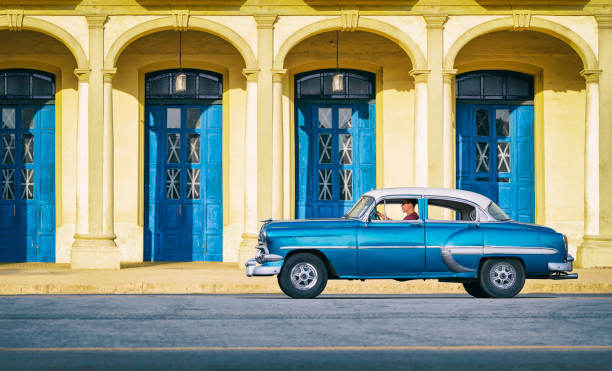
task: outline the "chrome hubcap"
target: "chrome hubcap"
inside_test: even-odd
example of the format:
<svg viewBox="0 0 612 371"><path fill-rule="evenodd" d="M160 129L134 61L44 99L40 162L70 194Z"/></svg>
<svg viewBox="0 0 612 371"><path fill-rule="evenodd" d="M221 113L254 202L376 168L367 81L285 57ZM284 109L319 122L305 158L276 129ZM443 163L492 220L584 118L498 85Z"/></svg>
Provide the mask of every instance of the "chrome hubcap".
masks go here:
<svg viewBox="0 0 612 371"><path fill-rule="evenodd" d="M516 272L514 267L508 263L504 262L501 262L494 265L490 273L490 279L494 286L500 289L507 289L511 287L515 283L516 279Z"/></svg>
<svg viewBox="0 0 612 371"><path fill-rule="evenodd" d="M318 273L316 269L312 264L308 263L299 263L294 266L291 271L291 281L294 287L300 290L308 290L312 288L317 282L318 277Z"/></svg>

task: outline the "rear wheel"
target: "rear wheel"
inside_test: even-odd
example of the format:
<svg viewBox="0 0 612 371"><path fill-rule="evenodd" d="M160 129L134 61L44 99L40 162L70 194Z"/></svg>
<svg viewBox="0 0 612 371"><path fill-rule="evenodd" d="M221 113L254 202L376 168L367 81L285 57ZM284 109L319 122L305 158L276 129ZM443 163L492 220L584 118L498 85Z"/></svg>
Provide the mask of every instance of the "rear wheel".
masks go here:
<svg viewBox="0 0 612 371"><path fill-rule="evenodd" d="M327 285L328 275L327 269L323 261L318 257L312 254L304 253L300 253L292 256L286 261L277 278L281 290L287 295L293 298L313 298L319 295Z"/></svg>
<svg viewBox="0 0 612 371"><path fill-rule="evenodd" d="M472 296L476 298L490 298L490 294L489 296L481 287L478 281L473 281L475 282L463 283L463 286L467 293Z"/></svg>
<svg viewBox="0 0 612 371"><path fill-rule="evenodd" d="M525 282L525 271L521 262L515 259L491 259L484 262L479 273L479 284L483 291L492 297L497 298L509 298L513 297L519 293L523 287Z"/></svg>

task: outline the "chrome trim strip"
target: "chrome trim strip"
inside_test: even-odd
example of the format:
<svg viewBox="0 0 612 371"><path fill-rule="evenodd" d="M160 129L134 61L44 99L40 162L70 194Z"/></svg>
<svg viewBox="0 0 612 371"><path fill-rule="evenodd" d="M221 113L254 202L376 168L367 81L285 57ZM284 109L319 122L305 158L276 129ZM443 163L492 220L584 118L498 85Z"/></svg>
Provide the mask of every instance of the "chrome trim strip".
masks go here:
<svg viewBox="0 0 612 371"><path fill-rule="evenodd" d="M482 247L474 246L451 246L453 247L449 247L451 254L456 255L482 255L483 253L483 249Z"/></svg>
<svg viewBox="0 0 612 371"><path fill-rule="evenodd" d="M281 250L296 249L356 249L356 246L283 246L285 247L280 247Z"/></svg>
<svg viewBox="0 0 612 371"><path fill-rule="evenodd" d="M474 272L474 270L461 265L453 259L452 252L451 248L447 247L441 247L441 257L443 261L451 271L458 273L465 272Z"/></svg>
<svg viewBox="0 0 612 371"><path fill-rule="evenodd" d="M394 246L358 246L358 249L424 249L425 247L426 246L412 245L405 245L399 246L401 245L398 245Z"/></svg>
<svg viewBox="0 0 612 371"><path fill-rule="evenodd" d="M557 254L559 251L553 248L545 247L524 247L502 246L484 246L484 254L513 254L536 255L542 254L547 255Z"/></svg>

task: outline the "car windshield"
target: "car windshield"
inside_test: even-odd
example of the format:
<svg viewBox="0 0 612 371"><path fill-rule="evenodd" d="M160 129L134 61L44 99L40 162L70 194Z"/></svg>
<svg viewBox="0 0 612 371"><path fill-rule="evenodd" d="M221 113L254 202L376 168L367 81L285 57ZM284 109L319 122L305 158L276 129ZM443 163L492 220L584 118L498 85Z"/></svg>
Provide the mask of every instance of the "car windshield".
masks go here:
<svg viewBox="0 0 612 371"><path fill-rule="evenodd" d="M374 203L374 199L372 197L368 196L362 196L359 200L344 216L346 218L358 218Z"/></svg>
<svg viewBox="0 0 612 371"><path fill-rule="evenodd" d="M491 202L488 207L488 213L495 219L501 221L505 221L510 220L509 216L496 204L493 202Z"/></svg>

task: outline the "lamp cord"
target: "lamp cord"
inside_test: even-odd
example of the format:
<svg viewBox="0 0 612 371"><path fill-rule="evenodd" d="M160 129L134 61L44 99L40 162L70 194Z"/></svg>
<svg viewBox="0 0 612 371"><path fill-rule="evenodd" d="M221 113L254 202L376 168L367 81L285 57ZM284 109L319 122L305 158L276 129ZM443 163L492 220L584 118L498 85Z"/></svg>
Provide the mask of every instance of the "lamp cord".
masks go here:
<svg viewBox="0 0 612 371"><path fill-rule="evenodd" d="M339 58L339 32L340 31L336 30L336 73L339 73L339 64L338 60Z"/></svg>
<svg viewBox="0 0 612 371"><path fill-rule="evenodd" d="M179 31L179 71L182 71L182 31Z"/></svg>

